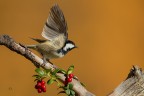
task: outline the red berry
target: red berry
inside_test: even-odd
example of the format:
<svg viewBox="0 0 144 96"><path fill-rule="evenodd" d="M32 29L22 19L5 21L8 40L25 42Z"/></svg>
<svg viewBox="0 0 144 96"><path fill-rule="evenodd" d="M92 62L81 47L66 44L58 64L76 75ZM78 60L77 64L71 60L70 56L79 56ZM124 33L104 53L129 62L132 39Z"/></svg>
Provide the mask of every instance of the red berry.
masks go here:
<svg viewBox="0 0 144 96"><path fill-rule="evenodd" d="M72 82L72 78L68 78L67 80L68 82Z"/></svg>
<svg viewBox="0 0 144 96"><path fill-rule="evenodd" d="M43 85L41 87L42 91L44 89L46 89L46 87L47 86Z"/></svg>
<svg viewBox="0 0 144 96"><path fill-rule="evenodd" d="M43 85L45 85L45 81L42 80L41 83Z"/></svg>
<svg viewBox="0 0 144 96"><path fill-rule="evenodd" d="M38 93L41 93L42 91L43 90L39 88L37 89Z"/></svg>
<svg viewBox="0 0 144 96"><path fill-rule="evenodd" d="M73 78L75 76L73 74L69 74L69 78Z"/></svg>
<svg viewBox="0 0 144 96"><path fill-rule="evenodd" d="M37 85L35 85L35 89L38 89L40 87Z"/></svg>
<svg viewBox="0 0 144 96"><path fill-rule="evenodd" d="M46 88L45 88L41 90L44 92L46 92Z"/></svg>
<svg viewBox="0 0 144 96"><path fill-rule="evenodd" d="M38 87L41 87L42 84L39 82L37 84Z"/></svg>
<svg viewBox="0 0 144 96"><path fill-rule="evenodd" d="M40 79L39 81L38 79L37 83L41 83Z"/></svg>

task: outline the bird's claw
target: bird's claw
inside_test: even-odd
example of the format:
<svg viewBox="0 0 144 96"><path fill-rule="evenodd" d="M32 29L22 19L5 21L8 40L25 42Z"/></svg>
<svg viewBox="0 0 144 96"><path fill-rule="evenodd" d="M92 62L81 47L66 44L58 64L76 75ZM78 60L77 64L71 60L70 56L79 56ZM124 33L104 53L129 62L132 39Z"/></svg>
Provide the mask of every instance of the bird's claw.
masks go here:
<svg viewBox="0 0 144 96"><path fill-rule="evenodd" d="M23 47L27 50L28 50L27 46L24 45L20 43L18 44Z"/></svg>
<svg viewBox="0 0 144 96"><path fill-rule="evenodd" d="M42 62L41 66L45 66L47 62L43 60L43 64Z"/></svg>
<svg viewBox="0 0 144 96"><path fill-rule="evenodd" d="M58 69L59 68L55 65L49 60L47 61L52 65L54 69Z"/></svg>

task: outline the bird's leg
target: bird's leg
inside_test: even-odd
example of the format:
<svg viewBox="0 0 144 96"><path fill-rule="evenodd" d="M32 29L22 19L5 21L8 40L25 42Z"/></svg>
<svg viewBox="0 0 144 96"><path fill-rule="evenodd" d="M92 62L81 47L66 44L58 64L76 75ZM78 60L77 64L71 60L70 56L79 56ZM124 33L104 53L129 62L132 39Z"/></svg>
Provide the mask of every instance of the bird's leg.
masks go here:
<svg viewBox="0 0 144 96"><path fill-rule="evenodd" d="M42 57L43 55L42 61L43 59L43 62L41 66L45 66L45 65L47 62L45 57L41 52Z"/></svg>
<svg viewBox="0 0 144 96"><path fill-rule="evenodd" d="M24 50L28 50L27 46L24 45L20 43L18 44L26 49Z"/></svg>
<svg viewBox="0 0 144 96"><path fill-rule="evenodd" d="M59 68L51 62L50 61L49 59L45 58L45 57L41 52L42 57L43 55L42 61L43 59L43 62L41 66L46 66L44 65L48 62L47 61L52 64L55 69Z"/></svg>
<svg viewBox="0 0 144 96"><path fill-rule="evenodd" d="M43 60L42 66L46 66L45 65L47 62L45 57L43 56L42 60Z"/></svg>
<svg viewBox="0 0 144 96"><path fill-rule="evenodd" d="M52 64L55 69L59 68L58 67L52 63L48 58L47 60L48 62Z"/></svg>

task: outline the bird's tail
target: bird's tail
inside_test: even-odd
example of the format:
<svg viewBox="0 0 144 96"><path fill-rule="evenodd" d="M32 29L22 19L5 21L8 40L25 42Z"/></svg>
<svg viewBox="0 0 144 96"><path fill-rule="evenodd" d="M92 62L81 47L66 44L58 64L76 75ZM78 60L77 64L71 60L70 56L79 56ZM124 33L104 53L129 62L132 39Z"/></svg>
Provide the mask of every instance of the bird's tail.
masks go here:
<svg viewBox="0 0 144 96"><path fill-rule="evenodd" d="M26 45L26 47L32 49L36 50L36 45Z"/></svg>

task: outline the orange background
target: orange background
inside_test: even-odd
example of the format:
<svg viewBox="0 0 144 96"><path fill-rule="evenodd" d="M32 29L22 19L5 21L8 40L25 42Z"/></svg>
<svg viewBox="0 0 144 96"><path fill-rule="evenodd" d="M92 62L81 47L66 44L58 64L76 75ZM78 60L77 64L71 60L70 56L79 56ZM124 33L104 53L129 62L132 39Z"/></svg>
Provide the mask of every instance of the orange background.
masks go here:
<svg viewBox="0 0 144 96"><path fill-rule="evenodd" d="M68 68L71 64L75 64L75 69L74 74L87 86L86 88L98 96L104 96L111 92L111 91L125 79L132 65L138 65L144 69L144 4L144 0L79 0L0 0L0 34L7 34L11 36L18 42L25 44L33 44L37 43L33 41L28 38L29 37L42 38L40 34L48 16L49 10L54 3L58 3L63 11L66 19L68 23L69 31L69 38L74 41L79 48L74 50L67 54L64 58L52 60L55 64L64 69ZM0 84L0 96L57 96L57 93L61 90L57 90L56 84L47 87L47 93L42 94L38 94L34 88L35 82L33 82L34 78L31 76L36 73L34 71L35 68L31 62L4 47L0 47L0 56L1 62L0 77L1 75ZM64 96L63 94L58 96Z"/></svg>

